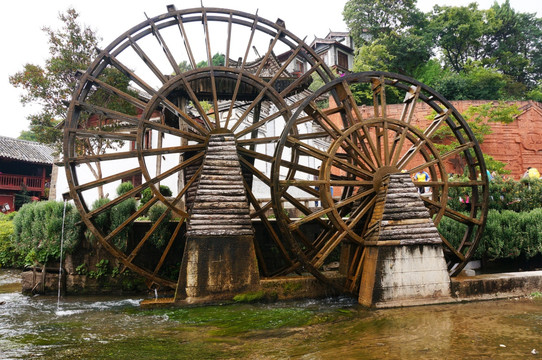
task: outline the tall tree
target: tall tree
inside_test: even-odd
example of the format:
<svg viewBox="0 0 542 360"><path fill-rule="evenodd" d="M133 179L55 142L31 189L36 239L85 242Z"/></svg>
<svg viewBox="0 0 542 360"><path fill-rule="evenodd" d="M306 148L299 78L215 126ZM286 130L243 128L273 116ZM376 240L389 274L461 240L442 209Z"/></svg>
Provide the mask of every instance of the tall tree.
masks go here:
<svg viewBox="0 0 542 360"><path fill-rule="evenodd" d="M62 139L61 123L67 119L67 104L77 84L77 71L88 68L93 58L97 56L96 49L100 40L92 29L86 26L82 26L78 21L79 14L72 8L63 13L58 14L63 26L57 30L47 27L42 28L48 37L50 57L45 61L45 65L25 64L23 70L11 76L9 80L11 84L24 90L20 99L23 104L29 104L40 105L40 111L29 116L30 124L30 132L33 138L41 142L53 145L60 151ZM100 89L96 91L91 89L87 98L88 103L101 106L109 109L131 114L135 114L135 108L120 98ZM76 144L78 151L81 155L92 155L103 154L109 149L113 149L122 144L105 139L89 139L84 142ZM101 80L126 93L136 94L129 90L129 79L117 70L112 68L107 68L101 76ZM101 115L94 118L80 118L79 126L85 128L97 128L103 131L119 126L114 119L107 119ZM86 164L96 179L100 179L102 175L100 162ZM98 196L103 197L103 189L98 186ZM30 133L23 136L29 137Z"/></svg>
<svg viewBox="0 0 542 360"><path fill-rule="evenodd" d="M41 108L39 112L29 116L30 124L30 131L34 133L38 141L49 144L59 144L61 131L55 126L67 118L67 108L64 102L69 101L77 82L76 71L80 69L86 69L95 55L99 39L93 30L88 27L81 26L78 22L79 14L71 7L64 13L59 14L59 18L63 24L62 29L56 30L49 27L41 28L48 36L50 58L46 60L44 66L28 63L24 65L23 70L11 76L9 80L12 85L25 90L20 99L23 104L39 105Z"/></svg>
<svg viewBox="0 0 542 360"><path fill-rule="evenodd" d="M484 29L484 12L478 9L477 3L472 3L467 6L456 7L444 6L434 6L431 18L430 29L434 34L436 43L441 50L444 57L445 64L451 67L455 72L459 72L471 61L479 60L483 55L482 37Z"/></svg>
<svg viewBox="0 0 542 360"><path fill-rule="evenodd" d="M539 57L542 52L542 19L537 18L536 14L516 12L510 5L509 0L501 4L495 3L486 13L487 24L485 29L484 44L485 57L484 64L497 69L517 82L533 86L534 81L542 78L542 62Z"/></svg>
<svg viewBox="0 0 542 360"><path fill-rule="evenodd" d="M379 37L386 36L393 32L401 33L406 28L412 24L420 13L416 6L416 0L349 0L345 5L343 12L343 16L346 23L357 46L359 47Z"/></svg>

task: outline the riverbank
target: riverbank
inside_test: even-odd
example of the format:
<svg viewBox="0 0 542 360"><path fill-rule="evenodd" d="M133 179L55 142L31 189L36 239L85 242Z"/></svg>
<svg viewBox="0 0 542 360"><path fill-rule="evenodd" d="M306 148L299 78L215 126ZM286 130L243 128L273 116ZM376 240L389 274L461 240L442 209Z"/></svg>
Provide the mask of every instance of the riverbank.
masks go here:
<svg viewBox="0 0 542 360"><path fill-rule="evenodd" d="M58 303L56 296L23 296L20 291L20 274L6 275L6 270L0 269L0 316L0 359L106 359L206 359L321 359L344 358L420 360L441 358L454 359L496 359L539 358L542 347L542 298L525 297L501 300L389 309L367 309L357 305L355 299L345 297L279 302L271 304L236 304L187 308L143 309L138 305L142 298L110 296L105 297L77 296L63 298Z"/></svg>

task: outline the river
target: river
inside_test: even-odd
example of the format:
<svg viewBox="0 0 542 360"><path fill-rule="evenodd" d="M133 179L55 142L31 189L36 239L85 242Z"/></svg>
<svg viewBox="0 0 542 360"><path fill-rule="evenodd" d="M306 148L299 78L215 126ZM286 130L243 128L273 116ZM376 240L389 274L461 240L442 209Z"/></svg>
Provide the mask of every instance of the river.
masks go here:
<svg viewBox="0 0 542 360"><path fill-rule="evenodd" d="M19 272L0 269L0 359L247 359L511 359L536 359L542 356L542 297L380 310L370 310L357 305L353 298L339 298L266 304L239 304L186 308L145 310L138 307L141 298L97 297L65 297L57 304L57 297L37 296L31 297L20 294Z"/></svg>

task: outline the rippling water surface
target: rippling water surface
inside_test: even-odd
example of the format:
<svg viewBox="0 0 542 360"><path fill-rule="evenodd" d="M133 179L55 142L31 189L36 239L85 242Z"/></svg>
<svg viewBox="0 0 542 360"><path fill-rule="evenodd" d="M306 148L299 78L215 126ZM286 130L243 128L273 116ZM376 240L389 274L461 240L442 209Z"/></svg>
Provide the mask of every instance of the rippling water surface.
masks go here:
<svg viewBox="0 0 542 360"><path fill-rule="evenodd" d="M139 298L87 297L65 297L58 306L56 297L28 297L20 294L19 273L0 270L0 359L230 359L235 358L246 359L541 359L542 347L542 299L519 299L383 310L368 310L358 306L353 299L343 298L270 304L240 304L177 309L144 310L139 308Z"/></svg>

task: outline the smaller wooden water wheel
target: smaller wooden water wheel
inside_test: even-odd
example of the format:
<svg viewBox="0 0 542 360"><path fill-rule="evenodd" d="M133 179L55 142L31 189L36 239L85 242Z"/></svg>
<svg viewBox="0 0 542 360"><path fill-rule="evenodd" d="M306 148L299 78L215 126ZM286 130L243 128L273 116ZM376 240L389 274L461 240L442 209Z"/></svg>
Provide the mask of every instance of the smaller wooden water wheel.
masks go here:
<svg viewBox="0 0 542 360"><path fill-rule="evenodd" d="M422 83L404 76L381 72L366 72L347 75L326 84L303 102L286 125L275 153L272 172L273 202L283 236L300 260L298 271L308 271L321 280L333 284L332 277L326 270L331 264L340 260L340 271L347 276L346 284L338 286L354 293L359 286L365 253L364 241L382 179L386 174L404 172L414 175L424 170L431 178L426 182L414 180L414 184L420 189L421 197L435 224L439 227L450 274L457 275L473 255L482 234L487 213L488 181L482 153L473 133L457 110L439 94ZM466 166L467 177L450 178L448 161L459 158ZM460 192L469 194L469 208L459 211L449 206L450 197ZM418 109L433 111L431 121L414 123L414 115ZM358 107L353 90L372 99L371 105ZM311 206L306 206L295 199L300 193L319 199ZM387 102L400 103L400 111L393 113ZM300 229L312 224L316 232L310 235ZM295 166L288 162L292 153L297 154ZM444 229L453 229L457 236L449 236ZM438 144L452 144L451 149Z"/></svg>

